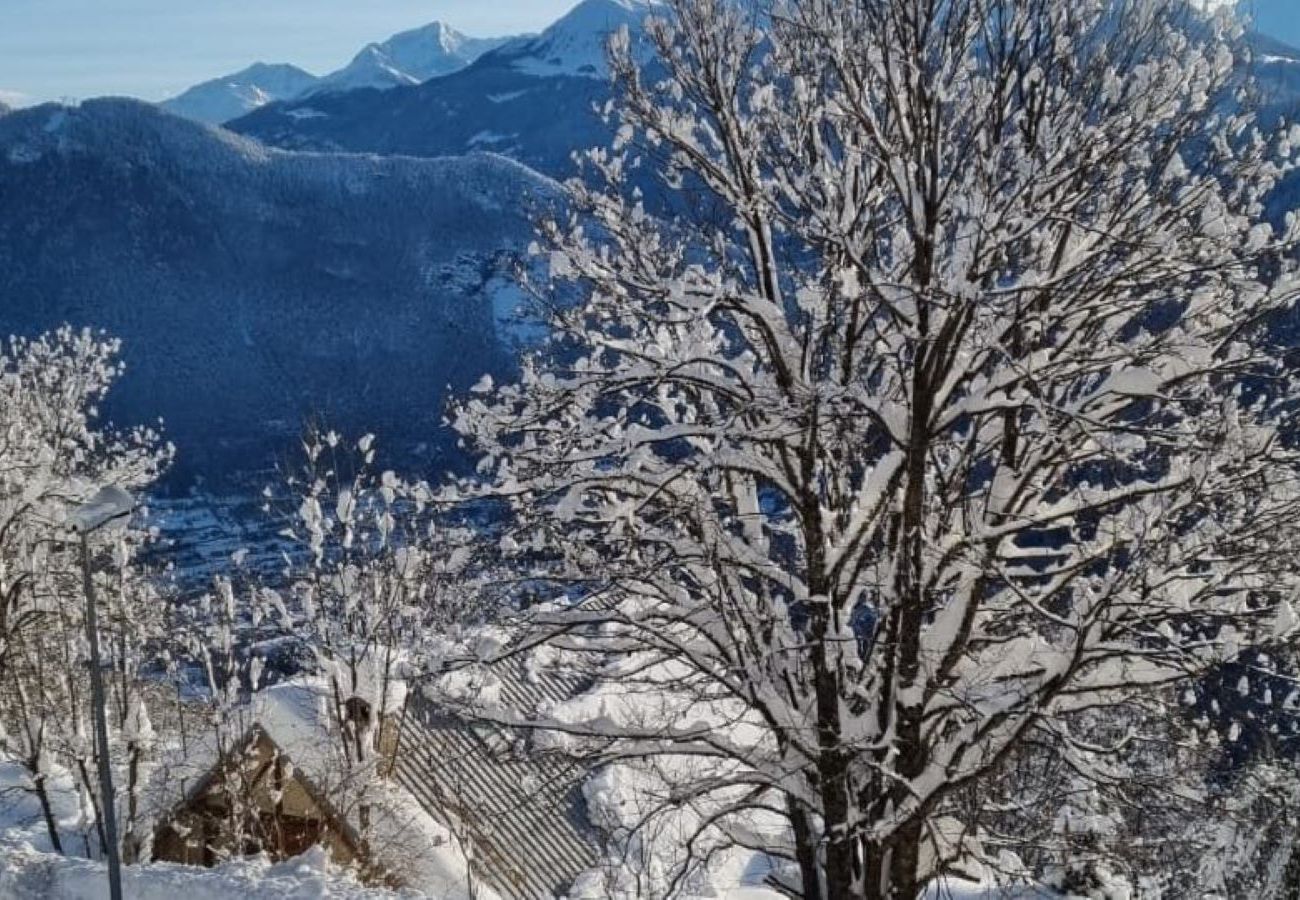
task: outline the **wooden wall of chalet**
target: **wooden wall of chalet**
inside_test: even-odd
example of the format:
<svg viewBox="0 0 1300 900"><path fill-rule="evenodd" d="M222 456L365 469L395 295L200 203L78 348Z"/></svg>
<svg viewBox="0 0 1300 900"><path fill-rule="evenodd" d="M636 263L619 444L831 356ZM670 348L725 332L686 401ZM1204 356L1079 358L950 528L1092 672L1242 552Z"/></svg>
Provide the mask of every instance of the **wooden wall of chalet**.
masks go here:
<svg viewBox="0 0 1300 900"><path fill-rule="evenodd" d="M259 731L241 769L210 775L208 781L161 826L155 836L153 854L155 860L210 867L225 857L265 852L274 860L291 858L318 844L324 846L338 865L355 865L361 856L348 828L315 794L307 781L296 771L289 774L283 755L269 738ZM258 817L246 830L261 836L261 840L235 847L224 823L229 822L227 779L238 779L231 788L247 808L249 817Z"/></svg>

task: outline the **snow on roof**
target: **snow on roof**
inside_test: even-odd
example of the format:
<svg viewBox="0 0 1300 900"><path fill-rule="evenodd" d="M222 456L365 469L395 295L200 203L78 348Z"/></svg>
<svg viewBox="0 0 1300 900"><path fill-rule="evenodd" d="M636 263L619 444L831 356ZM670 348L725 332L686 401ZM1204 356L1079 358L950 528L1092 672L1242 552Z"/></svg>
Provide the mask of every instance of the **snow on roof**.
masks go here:
<svg viewBox="0 0 1300 900"><path fill-rule="evenodd" d="M581 631L567 631L562 645L548 643L526 630L496 637L425 688L450 707L501 721L554 721L560 730L528 729L529 759L568 766L554 777L550 805L580 819L572 827L594 852L593 830L610 837L611 843L565 886L572 900L626 900L649 884L651 892L665 887L684 840L707 813L690 805L675 814L657 815L672 787L662 777L667 771L683 779L717 775L719 761L687 755L657 757L653 765L627 760L592 768L613 735L626 727L674 727L679 730L725 731L735 743L760 743L765 735L730 709L724 699L702 696L684 666L639 655L606 657L586 651ZM685 887L690 896L773 900L781 895L764 885L779 864L764 853L726 845L725 838L709 855L708 863L690 876ZM475 760L492 751L465 747L466 763L457 756L449 736L438 737L444 760L425 778L446 782L471 778L484 767ZM509 787L470 784L469 802L508 808ZM753 835L771 833L778 846L784 834L782 822L756 815L744 824ZM652 812L657 821L636 839L640 849L628 852L631 832ZM482 741L515 732L482 727L476 736ZM529 826L508 813L501 817L516 831ZM504 753L526 742L516 737L495 750ZM552 819L547 838L563 833ZM520 900L551 895L519 893ZM467 729L442 726L463 737ZM591 609L605 609L605 601L595 601ZM543 850L548 860L557 857L553 850Z"/></svg>
<svg viewBox="0 0 1300 900"><path fill-rule="evenodd" d="M571 886L600 862L600 844L586 811L582 785L589 771L578 761L554 752L541 752L513 731L457 714L450 708L478 704L529 711L564 702L584 689L585 682L558 666L545 664L538 654L518 655L492 666L451 669L427 685L427 691L413 691L408 699L399 741L395 778L432 813L456 817L456 826L470 834L479 870L505 900L546 900L567 894ZM493 656L507 638L504 632L483 631L477 646L479 656Z"/></svg>
<svg viewBox="0 0 1300 900"><path fill-rule="evenodd" d="M332 763L328 686L314 679L289 681L270 687L252 697L250 717L296 764L310 775L324 773Z"/></svg>
<svg viewBox="0 0 1300 900"><path fill-rule="evenodd" d="M228 743L259 728L307 778L324 786L334 783L348 764L333 728L333 693L328 681L319 677L300 677L272 685L252 695L244 705L231 713L225 725L224 735ZM174 759L167 760L170 766L185 771L194 782L212 770L218 758L215 733L208 729L188 737L184 748L178 748ZM405 696L404 687L391 691L388 711L395 714ZM363 699L375 706L373 699L363 694Z"/></svg>

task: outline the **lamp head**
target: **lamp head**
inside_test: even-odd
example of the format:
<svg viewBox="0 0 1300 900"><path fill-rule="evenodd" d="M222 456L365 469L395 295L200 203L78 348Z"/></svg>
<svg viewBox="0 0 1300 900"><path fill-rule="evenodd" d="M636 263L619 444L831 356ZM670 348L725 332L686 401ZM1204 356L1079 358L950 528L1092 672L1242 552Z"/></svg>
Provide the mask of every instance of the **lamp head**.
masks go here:
<svg viewBox="0 0 1300 900"><path fill-rule="evenodd" d="M74 511L70 520L73 527L78 533L87 534L112 523L124 523L135 508L135 501L128 492L118 486L107 486L99 490L89 500Z"/></svg>

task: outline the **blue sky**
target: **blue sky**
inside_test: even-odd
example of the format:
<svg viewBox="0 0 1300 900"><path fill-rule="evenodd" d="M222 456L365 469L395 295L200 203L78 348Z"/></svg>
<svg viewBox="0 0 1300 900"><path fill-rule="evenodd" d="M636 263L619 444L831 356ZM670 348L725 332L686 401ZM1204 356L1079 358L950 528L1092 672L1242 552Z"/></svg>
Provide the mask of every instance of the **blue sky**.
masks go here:
<svg viewBox="0 0 1300 900"><path fill-rule="evenodd" d="M198 82L237 70L255 61L291 62L319 74L345 64L364 43L439 19L475 37L539 30L561 15L577 0L0 0L0 100L23 103L121 93L158 101ZM1256 15L1262 31L1300 46L1300 0L1241 0Z"/></svg>
<svg viewBox="0 0 1300 900"><path fill-rule="evenodd" d="M158 101L197 82L243 68L254 61L291 62L319 74L345 64L363 44L439 19L472 36L489 36L539 30L576 4L577 0L0 0L0 98L29 103L53 99L125 94Z"/></svg>

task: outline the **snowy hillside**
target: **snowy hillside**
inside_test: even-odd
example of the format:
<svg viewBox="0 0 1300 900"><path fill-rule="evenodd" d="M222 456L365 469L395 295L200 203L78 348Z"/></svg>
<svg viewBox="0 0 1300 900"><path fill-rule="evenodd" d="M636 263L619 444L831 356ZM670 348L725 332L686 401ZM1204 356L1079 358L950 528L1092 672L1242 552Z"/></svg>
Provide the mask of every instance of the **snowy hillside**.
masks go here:
<svg viewBox="0 0 1300 900"><path fill-rule="evenodd" d="M359 52L347 66L326 75L318 77L292 65L268 65L259 63L237 73L202 83L161 104L167 111L208 124L221 124L274 102L295 99L310 95L368 88L384 90L399 86L416 85L428 79L456 71L511 39L505 38L471 39L439 21L426 26L397 34L382 42L369 44Z"/></svg>
<svg viewBox="0 0 1300 900"><path fill-rule="evenodd" d="M50 105L12 113L0 125L0 332L28 334L65 322L106 328L124 340L128 370L110 413L132 423L165 417L168 436L184 449L181 463L210 474L228 460L246 468L261 460L245 456L251 436L273 446L296 434L306 415L325 415L335 427L374 430L390 438L436 442L444 389L462 389L510 363L502 345L505 283L500 274L510 253L529 241L529 210L553 193L553 185L516 163L489 154L439 160L286 154L132 101L100 100L73 109Z"/></svg>
<svg viewBox="0 0 1300 900"><path fill-rule="evenodd" d="M408 88L398 88L379 96L347 93L272 104L227 125L233 129L273 145L291 149L340 150L432 156L487 150L512 157L552 177L571 174L573 152L608 143L612 135L592 110L609 98L609 88L604 79L603 47L610 34L622 26L636 27L654 7L642 0L586 0L536 38L517 39L489 53L464 70Z"/></svg>
<svg viewBox="0 0 1300 900"><path fill-rule="evenodd" d="M202 83L161 104L168 111L192 119L213 124L219 124L247 113L271 102L294 98L318 81L314 75L292 65L271 65L258 63L239 72Z"/></svg>
<svg viewBox="0 0 1300 900"><path fill-rule="evenodd" d="M572 152L608 143L611 136L591 110L609 98L602 50L610 33L627 25L635 37L640 22L656 8L650 0L585 0L540 35L508 41L463 70L415 86L393 90L380 97L365 94L305 97L267 105L227 124L229 128L286 149L339 150L430 156L456 154L478 149L505 154L555 178L573 174ZM1300 50L1261 35L1251 36L1255 57L1251 71L1260 83L1267 122L1300 107Z"/></svg>

